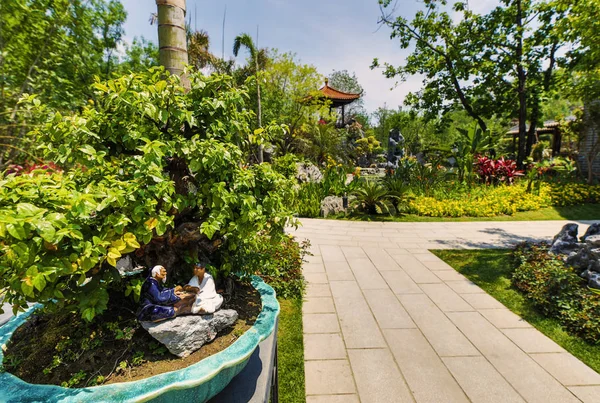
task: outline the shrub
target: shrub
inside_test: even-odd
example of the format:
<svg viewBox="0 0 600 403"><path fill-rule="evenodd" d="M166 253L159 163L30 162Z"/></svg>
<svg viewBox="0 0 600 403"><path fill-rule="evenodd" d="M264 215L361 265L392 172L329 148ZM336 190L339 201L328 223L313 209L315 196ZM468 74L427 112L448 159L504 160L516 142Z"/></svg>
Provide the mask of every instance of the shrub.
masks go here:
<svg viewBox="0 0 600 403"><path fill-rule="evenodd" d="M514 255L517 265L512 278L513 285L521 291L545 314L556 318L571 332L579 335L587 341L593 343L600 343L600 321L598 320L600 312L600 295L594 293L587 288L584 280L580 277L557 256L548 255L548 245L532 245L522 244L515 249Z"/></svg>
<svg viewBox="0 0 600 403"><path fill-rule="evenodd" d="M400 214L407 211L409 205L409 201L415 199L410 192L410 188L405 182L398 178L393 176L386 176L382 182L383 186L385 187L389 194L393 196L392 203L397 213Z"/></svg>
<svg viewBox="0 0 600 403"><path fill-rule="evenodd" d="M516 178L523 175L522 171L517 170L516 162L512 160L501 158L497 160L492 159L485 156L478 156L475 163L476 168L476 172L481 182L492 185L505 184L512 184Z"/></svg>
<svg viewBox="0 0 600 403"><path fill-rule="evenodd" d="M297 191L294 203L294 209L300 217L316 218L320 217L321 205L321 201L324 199L322 186L320 183L310 182L300 184Z"/></svg>
<svg viewBox="0 0 600 403"><path fill-rule="evenodd" d="M392 194L382 185L376 182L366 180L360 182L356 189L351 193L355 198L352 205L360 210L373 215L386 213L392 215L395 211L392 201L398 197Z"/></svg>
<svg viewBox="0 0 600 403"><path fill-rule="evenodd" d="M267 238L257 249L250 251L244 251L236 256L236 265L245 271L257 274L273 287L276 292L278 297L289 298L301 298L305 287L305 283L302 274L302 268L303 258L309 253L308 249L310 245L310 241L305 241L300 244L297 243L291 235L274 244Z"/></svg>
<svg viewBox="0 0 600 403"><path fill-rule="evenodd" d="M111 287L126 289L115 267L118 258L135 251L131 256L145 265L164 264L171 273L184 270L200 255L209 256L221 276L229 274L235 251L262 248L265 234L273 244L282 238L291 213L287 202L293 195L293 183L274 171L269 164L245 165L250 149L272 133L271 127L254 134L249 127L254 115L245 108L246 90L234 86L233 78L216 75L206 77L199 73L190 75L191 91L185 92L177 77L166 76L162 69L152 69L146 73L130 75L93 86L97 101L78 114L64 117L57 113L30 134L39 145L40 156L59 165L64 172L34 171L27 175L0 174L0 287L5 293L5 300L17 310L34 301L71 309L76 308L88 322L105 309Z"/></svg>
<svg viewBox="0 0 600 403"><path fill-rule="evenodd" d="M296 155L290 153L286 154L286 155L274 158L272 164L273 169L287 178L292 179L297 175L297 163L301 161Z"/></svg>
<svg viewBox="0 0 600 403"><path fill-rule="evenodd" d="M559 206L569 206L589 203L596 204L600 203L600 185L591 185L579 183L552 183L548 185L552 205Z"/></svg>
<svg viewBox="0 0 600 403"><path fill-rule="evenodd" d="M408 212L424 216L441 217L459 217L463 216L476 217L489 217L506 214L511 215L519 211L533 211L550 205L550 198L548 194L548 188L544 187L540 195L527 194L526 188L522 183L512 186L503 185L496 187L487 187L473 188L453 195L444 199L420 196L417 197L409 203Z"/></svg>
<svg viewBox="0 0 600 403"><path fill-rule="evenodd" d="M346 172L344 168L339 166L334 167L330 167L325 170L321 184L323 194L323 198L329 196L343 196L347 192L347 188L346 183L347 177Z"/></svg>

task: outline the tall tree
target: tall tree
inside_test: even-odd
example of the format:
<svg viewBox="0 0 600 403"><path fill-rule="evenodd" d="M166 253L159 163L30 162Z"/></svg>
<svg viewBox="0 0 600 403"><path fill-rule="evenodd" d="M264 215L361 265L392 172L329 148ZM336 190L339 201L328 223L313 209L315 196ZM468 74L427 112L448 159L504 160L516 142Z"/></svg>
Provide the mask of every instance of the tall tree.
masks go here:
<svg viewBox="0 0 600 403"><path fill-rule="evenodd" d="M246 33L244 33L237 36L234 40L233 50L234 56L237 57L242 46L248 50L251 60L253 60L255 67L255 72L257 83L257 117L258 129L262 128L262 116L261 103L260 84L258 76L259 74L259 52L250 35ZM264 146L260 144L259 149L258 160L261 164L264 160Z"/></svg>
<svg viewBox="0 0 600 403"><path fill-rule="evenodd" d="M558 17L552 7L546 7L546 1L524 0L502 0L500 5L485 15L474 14L469 8L468 1L461 0L453 3L454 17L444 10L447 1L425 0L425 11L419 11L411 22L401 17L394 19L383 13L382 22L392 27L392 38L400 38L401 47L408 48L414 44L414 49L405 66L397 68L386 64L385 74L391 77L424 74L424 89L418 94L407 97L409 101L426 109L435 117L439 111L444 112L453 109L457 103L486 131L487 127L485 120L496 114L515 115L519 118L519 144L517 156L518 163L521 168L531 148L539 115L539 101L543 91L549 89L559 42L549 34ZM529 114L532 118L529 143L527 137L527 123ZM384 0L383 7L389 6L390 1ZM541 67L547 64L547 70L543 72ZM462 17L456 22L456 15ZM514 108L515 100L518 106Z"/></svg>
<svg viewBox="0 0 600 403"><path fill-rule="evenodd" d="M262 96L263 118L264 122L274 122L285 125L287 129L281 138L276 139L277 147L276 152L281 155L289 152L304 153L309 147L309 138L312 132L311 127L315 126L320 116L324 116L328 108L319 103L306 102L306 97L312 94L316 96L319 85L323 83L323 78L314 66L301 63L293 53L279 53L275 50L269 50L270 61L263 73L264 79Z"/></svg>
<svg viewBox="0 0 600 403"><path fill-rule="evenodd" d="M35 123L38 117L29 115L19 102L22 97L27 95L36 97L41 102L58 111L70 111L82 107L94 95L89 89L96 76L105 79L109 77L115 69L115 51L121 40L126 13L120 2L115 0L97 0L93 1L73 0L29 0L25 1L0 1L0 132L1 140L0 167L6 162L23 155L22 150L28 146L18 143L24 140L29 125Z"/></svg>
<svg viewBox="0 0 600 403"><path fill-rule="evenodd" d="M346 108L347 116L360 115L365 115L366 113L364 106L364 96L366 95L363 88L358 81L355 73L350 74L347 70L341 70L337 71L333 71L329 76L329 85L338 90L345 92L362 94L362 97L350 104Z"/></svg>
<svg viewBox="0 0 600 403"><path fill-rule="evenodd" d="M183 75L184 69L188 62L187 41L185 24L186 4L186 0L156 0L158 15L157 17L158 21L159 50L160 63L172 74L181 76L183 85L189 87L189 82Z"/></svg>

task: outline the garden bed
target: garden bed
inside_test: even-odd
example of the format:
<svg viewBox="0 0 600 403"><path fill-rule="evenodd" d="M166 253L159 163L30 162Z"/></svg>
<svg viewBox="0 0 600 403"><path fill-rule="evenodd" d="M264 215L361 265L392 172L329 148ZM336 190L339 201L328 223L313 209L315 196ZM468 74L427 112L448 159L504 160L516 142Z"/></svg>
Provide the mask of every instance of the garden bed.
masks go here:
<svg viewBox="0 0 600 403"><path fill-rule="evenodd" d="M259 292L248 283L237 283L234 296L222 309L235 309L240 316L234 326L219 334L217 338L186 358L179 358L169 353L164 346L151 337L137 322L134 315L136 307L126 299L111 298L111 303L106 313L91 325L85 323L77 313L34 315L15 331L5 353L4 366L7 371L27 382L37 384L51 384L69 387L80 387L138 380L187 367L228 347L253 325L261 310L261 298Z"/></svg>

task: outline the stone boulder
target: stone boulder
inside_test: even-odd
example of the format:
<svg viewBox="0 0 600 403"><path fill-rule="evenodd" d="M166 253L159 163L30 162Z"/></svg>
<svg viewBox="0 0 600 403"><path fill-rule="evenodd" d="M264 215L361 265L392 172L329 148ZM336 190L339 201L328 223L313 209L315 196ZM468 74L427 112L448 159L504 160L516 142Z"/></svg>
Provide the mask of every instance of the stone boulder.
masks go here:
<svg viewBox="0 0 600 403"><path fill-rule="evenodd" d="M592 236L587 236L584 240L582 236L582 240L588 245L593 248L600 248L600 235L590 235Z"/></svg>
<svg viewBox="0 0 600 403"><path fill-rule="evenodd" d="M323 175L317 166L309 163L297 163L296 168L297 168L297 172L296 176L297 180L301 183L309 182L313 183L318 183L322 181Z"/></svg>
<svg viewBox="0 0 600 403"><path fill-rule="evenodd" d="M189 356L190 354L199 349L205 344L215 339L218 332L234 325L238 318L238 313L234 310L229 309L227 310L219 310L213 314L205 315L189 315L178 317L160 322L140 322L142 326L158 341L166 346L171 353L182 358Z"/></svg>
<svg viewBox="0 0 600 403"><path fill-rule="evenodd" d="M592 288L600 289L600 236L597 232L600 228L597 224L592 225L581 238L581 242L577 241L578 224L567 224L554 239L550 249L550 253L562 256L563 261L574 269L575 272L588 281L588 286Z"/></svg>
<svg viewBox="0 0 600 403"><path fill-rule="evenodd" d="M593 236L600 235L600 223L595 223L590 225L585 233L581 238L582 242L587 240L589 237Z"/></svg>
<svg viewBox="0 0 600 403"><path fill-rule="evenodd" d="M321 214L324 218L331 214L337 214L345 211L346 210L343 206L343 198L335 196L327 196L321 203Z"/></svg>
<svg viewBox="0 0 600 403"><path fill-rule="evenodd" d="M569 255L578 252L581 248L581 244L579 244L577 236L578 232L578 224L566 224L561 230L554 238L551 245L550 253L558 255Z"/></svg>

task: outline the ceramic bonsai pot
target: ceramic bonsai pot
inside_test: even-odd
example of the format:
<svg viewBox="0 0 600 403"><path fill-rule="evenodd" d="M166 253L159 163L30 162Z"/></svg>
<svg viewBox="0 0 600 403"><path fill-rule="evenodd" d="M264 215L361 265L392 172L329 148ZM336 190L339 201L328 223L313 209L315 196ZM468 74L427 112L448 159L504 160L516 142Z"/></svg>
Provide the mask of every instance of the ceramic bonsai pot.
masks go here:
<svg viewBox="0 0 600 403"><path fill-rule="evenodd" d="M279 306L274 290L257 276L252 276L252 284L261 295L262 309L254 325L234 343L224 350L186 368L153 376L142 380L92 387L71 389L53 385L30 384L7 372L0 373L0 402L65 402L143 402L147 401L162 402L205 402L219 393L246 365L250 357L261 341L265 339L274 331L279 313ZM4 346L18 327L26 321L37 307L32 307L27 311L13 318L0 328L0 345ZM4 361L3 350L0 350L0 364Z"/></svg>

